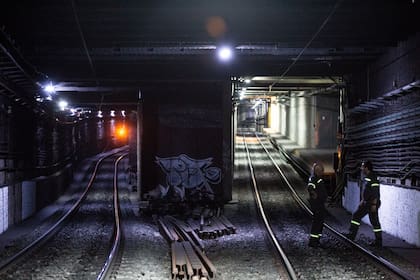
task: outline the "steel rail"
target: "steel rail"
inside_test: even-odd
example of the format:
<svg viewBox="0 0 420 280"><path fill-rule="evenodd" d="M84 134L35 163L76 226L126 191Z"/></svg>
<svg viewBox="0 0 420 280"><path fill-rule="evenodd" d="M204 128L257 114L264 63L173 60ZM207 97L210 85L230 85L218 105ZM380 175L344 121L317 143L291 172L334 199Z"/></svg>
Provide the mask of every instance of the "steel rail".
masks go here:
<svg viewBox="0 0 420 280"><path fill-rule="evenodd" d="M114 165L113 195L114 217L115 218L113 242L112 248L99 274L96 279L99 280L107 279L110 275L110 269L115 262L117 256L119 251L120 247L122 232L121 228L120 209L118 191L118 167L119 163L122 159L128 155L128 152L118 157Z"/></svg>
<svg viewBox="0 0 420 280"><path fill-rule="evenodd" d="M258 211L262 218L265 226L269 234L269 236L275 247L277 252L280 256L285 266L288 273L290 279L298 279L294 270L287 256L281 247L274 233L266 215L264 209L260 195L252 163L250 156L249 150L244 137L243 136L243 141L246 149L248 164L251 176L254 193Z"/></svg>
<svg viewBox="0 0 420 280"><path fill-rule="evenodd" d="M21 258L22 258L36 247L44 243L54 236L68 220L72 216L73 216L80 207L81 204L85 199L96 177L99 167L105 159L112 156L122 151L119 150L112 153L106 155L99 159L96 164L94 170L88 183L86 188L83 193L67 213L66 213L51 227L43 234L35 240L18 252L4 261L0 263L0 273L4 271L7 267Z"/></svg>
<svg viewBox="0 0 420 280"><path fill-rule="evenodd" d="M331 231L334 234L344 241L351 245L351 246L357 248L361 252L368 256L375 261L380 264L387 269L404 279L410 280L414 280L414 278L406 272L402 270L387 260L382 257L377 255L370 251L364 248L355 242L347 238L342 234L331 226L324 222L324 227ZM265 146L261 141L256 132L255 135L259 142L269 157L293 195L294 198L297 202L311 217L313 213L296 192L285 175L277 163L273 158L270 153Z"/></svg>

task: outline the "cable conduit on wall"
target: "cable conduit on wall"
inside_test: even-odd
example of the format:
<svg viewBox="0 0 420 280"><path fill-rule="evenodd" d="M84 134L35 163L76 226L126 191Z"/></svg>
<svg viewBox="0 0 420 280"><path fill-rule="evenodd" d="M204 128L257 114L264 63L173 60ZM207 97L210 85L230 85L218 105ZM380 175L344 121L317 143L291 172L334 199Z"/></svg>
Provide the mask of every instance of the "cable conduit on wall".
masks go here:
<svg viewBox="0 0 420 280"><path fill-rule="evenodd" d="M412 185L408 187L416 187L419 182L420 174L420 121L420 96L417 90L413 87L412 91L399 95L394 95L389 98L382 99L371 106L365 107L370 109L362 113L354 111L348 115L349 122L347 122L344 135L345 163L344 172L353 176L357 177L360 172L358 168L361 160L371 160L378 175L383 177L387 177L387 181L396 182L402 185L407 183Z"/></svg>
<svg viewBox="0 0 420 280"><path fill-rule="evenodd" d="M351 133L352 133L359 130L364 130L368 129L372 127L384 125L390 122L394 122L404 118L411 117L415 116L420 114L420 102L418 103L410 105L412 106L407 107L402 111L388 115L389 116L380 117L374 120L370 121L369 122L357 125L354 125L346 129L346 132ZM355 117L351 115L350 115L349 117Z"/></svg>

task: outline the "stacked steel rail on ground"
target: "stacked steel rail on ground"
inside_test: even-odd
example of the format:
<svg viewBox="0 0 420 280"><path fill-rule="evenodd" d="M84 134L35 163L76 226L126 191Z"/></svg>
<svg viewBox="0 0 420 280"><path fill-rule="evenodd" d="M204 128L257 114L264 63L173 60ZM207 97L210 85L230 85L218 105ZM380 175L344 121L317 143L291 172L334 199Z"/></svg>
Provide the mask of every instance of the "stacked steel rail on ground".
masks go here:
<svg viewBox="0 0 420 280"><path fill-rule="evenodd" d="M197 222L189 218L188 223L170 216L159 217L158 222L161 233L170 244L171 248L172 264L172 279L184 279L201 280L214 278L216 274L216 270L214 266L204 253L204 245L200 238L215 238L222 235L235 233L236 229L224 216L213 217L204 222Z"/></svg>

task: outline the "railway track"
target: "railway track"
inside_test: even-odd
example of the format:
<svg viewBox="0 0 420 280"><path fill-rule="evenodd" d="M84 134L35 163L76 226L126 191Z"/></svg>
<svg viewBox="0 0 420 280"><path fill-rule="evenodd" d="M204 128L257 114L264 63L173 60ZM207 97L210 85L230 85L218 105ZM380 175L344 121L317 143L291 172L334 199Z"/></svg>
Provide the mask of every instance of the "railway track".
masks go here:
<svg viewBox="0 0 420 280"><path fill-rule="evenodd" d="M101 158L96 164L87 186L76 201L67 212L38 238L1 263L0 268L0 279L67 279L76 277L80 279L93 279L98 275L98 279L104 279L115 256L116 248L112 246L111 255L108 250L110 241L116 232L114 240L120 239L118 231L114 229L114 225L118 226L114 219L112 202L113 192L116 196L117 166L122 157L122 150L108 154ZM108 187L113 178L108 178L109 170L115 161L114 190ZM119 211L117 206L115 212Z"/></svg>
<svg viewBox="0 0 420 280"><path fill-rule="evenodd" d="M294 178L290 167L281 156L271 148L266 140L248 136L246 146L244 141L242 150L250 152L241 158L243 169L238 172L249 174L246 168L253 171L253 178L239 183L242 187L252 181L259 193L253 196L259 197L261 207L265 212L264 216L276 241L267 241L260 235L252 218L263 215L251 210L252 205L242 204L238 205L236 214L229 211L210 221L191 220L181 221L169 216L161 217L160 232L173 232L168 235L162 234L170 245L171 254L169 259L164 239L156 231L156 224L144 217L139 219L128 205L131 190L116 195L118 184L117 166L116 162L121 153L112 157L97 165L97 178L90 177L91 191L82 201L96 207L78 206L77 211L81 211L85 214L73 214L64 219L65 228L51 230L52 237L45 241L38 242L37 248L28 249L9 264L2 263L0 279L83 279L199 279L312 279L316 278L347 279L415 279L396 274L362 253L349 242L336 235L331 231L325 232L328 248L316 250L307 247L310 218L296 203L294 196L302 197L301 192L291 196L288 184L294 187L300 184L305 188L307 182ZM280 257L275 259L273 268L269 260L274 257L285 255L293 271L292 275L283 266L286 261ZM268 249L268 245L277 243L283 252L276 251L275 246ZM244 202L248 200L243 193L239 195ZM279 169L283 170L285 179L280 175ZM112 167L114 171L113 178L109 174ZM119 197L121 206L113 198ZM251 167L247 166L248 159L252 162ZM233 219L234 226L226 219ZM228 207L236 207L235 202ZM113 190L109 187L113 181ZM120 218L112 218L115 214Z"/></svg>
<svg viewBox="0 0 420 280"><path fill-rule="evenodd" d="M246 141L244 138L244 143L246 151L248 161L248 165L250 170L250 174L252 182L253 192L255 198L256 206L258 210L260 216L267 231L269 237L284 267L282 275L283 274L287 275L289 279L297 279L296 272L291 264L289 259L281 246L279 241L275 235L268 217L267 218L266 212L264 208L259 189L256 176L254 171L254 167Z"/></svg>
<svg viewBox="0 0 420 280"><path fill-rule="evenodd" d="M276 154L270 154L271 145L264 145L262 140L254 136L243 140L249 155L249 160L254 167L253 171L255 175L255 184L260 192L261 201L268 210L266 214L271 224L275 225L273 229L274 235L279 237L280 243L291 264L299 278L309 278L316 274L327 274L342 279L349 279L371 277L377 277L381 279L415 279L407 273L386 260L342 236L333 226L326 224L327 233L325 229L323 239L327 241L329 248L315 250L307 247L311 211L304 201L293 188L295 184L306 185L306 183L298 182L296 175L292 176L290 169L284 168L288 164ZM253 143L247 145L246 140ZM324 258L328 260L324 262Z"/></svg>

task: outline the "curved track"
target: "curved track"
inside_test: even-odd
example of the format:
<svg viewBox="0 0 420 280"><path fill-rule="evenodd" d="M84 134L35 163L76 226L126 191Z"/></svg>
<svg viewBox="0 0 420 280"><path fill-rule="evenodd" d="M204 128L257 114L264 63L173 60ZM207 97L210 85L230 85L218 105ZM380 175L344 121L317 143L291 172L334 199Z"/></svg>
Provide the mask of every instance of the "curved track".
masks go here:
<svg viewBox="0 0 420 280"><path fill-rule="evenodd" d="M104 261L108 255L109 243L113 235L114 223L112 202L113 192L111 187L112 178L108 178L112 167L116 156L122 152L113 153L106 155L97 162L88 184L74 205L49 229L40 237L8 259L6 262L2 263L1 274L1 279L46 279L50 278L65 279L76 277L80 279L91 279L98 275Z"/></svg>

